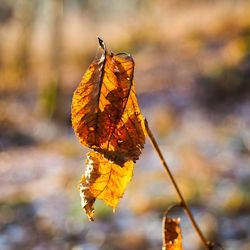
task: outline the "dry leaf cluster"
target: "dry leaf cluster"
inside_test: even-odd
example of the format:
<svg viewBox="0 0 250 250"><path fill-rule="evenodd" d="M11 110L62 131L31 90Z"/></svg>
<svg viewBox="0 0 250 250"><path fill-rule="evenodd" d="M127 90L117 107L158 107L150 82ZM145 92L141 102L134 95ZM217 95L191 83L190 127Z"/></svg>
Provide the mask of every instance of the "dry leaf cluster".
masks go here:
<svg viewBox="0 0 250 250"><path fill-rule="evenodd" d="M144 121L139 108L137 101L134 83L134 61L132 57L124 53L109 53L104 42L98 37L100 45L104 52L102 56L90 65L80 84L74 93L72 105L72 122L75 133L82 144L92 149L87 155L86 168L79 185L79 189L82 200L82 206L91 221L93 220L94 210L94 203L96 198L101 199L115 210L118 204L120 199L123 195L127 185L131 180L133 173L133 163L138 160L145 143L145 130Z"/></svg>

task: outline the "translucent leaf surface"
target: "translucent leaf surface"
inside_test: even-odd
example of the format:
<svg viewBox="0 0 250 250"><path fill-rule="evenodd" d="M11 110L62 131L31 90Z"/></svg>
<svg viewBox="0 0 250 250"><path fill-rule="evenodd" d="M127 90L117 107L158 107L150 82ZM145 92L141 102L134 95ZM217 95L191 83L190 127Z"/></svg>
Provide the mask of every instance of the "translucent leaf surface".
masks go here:
<svg viewBox="0 0 250 250"><path fill-rule="evenodd" d="M143 120L137 101L134 85L134 62L132 57L128 55L124 56L109 54L104 45L105 51L102 57L91 64L84 76L82 81L74 94L72 106L72 122L75 133L82 144L99 152L104 154L106 158L111 160L120 165L122 165L127 161L131 160L135 161L138 159L145 142L145 130Z"/></svg>
<svg viewBox="0 0 250 250"><path fill-rule="evenodd" d="M114 54L107 51L105 43L99 38L100 45L104 51L103 55L92 63L83 78L80 84L74 93L72 104L72 124L76 135L82 144L94 150L87 155L85 172L80 183L79 187L83 208L91 220L93 220L94 208L94 203L97 198L103 200L115 210L126 188L127 184L131 181L134 161L138 160L145 143L145 125L137 101L134 83L134 61L131 56L123 53Z"/></svg>
<svg viewBox="0 0 250 250"><path fill-rule="evenodd" d="M86 167L85 172L79 185L79 189L82 200L82 206L91 221L94 213L93 205L96 198L104 200L106 204L110 206L115 210L118 204L120 199L123 195L127 185L132 179L133 163L132 161L126 162L122 168L118 165L105 158L102 154L92 151L87 154Z"/></svg>

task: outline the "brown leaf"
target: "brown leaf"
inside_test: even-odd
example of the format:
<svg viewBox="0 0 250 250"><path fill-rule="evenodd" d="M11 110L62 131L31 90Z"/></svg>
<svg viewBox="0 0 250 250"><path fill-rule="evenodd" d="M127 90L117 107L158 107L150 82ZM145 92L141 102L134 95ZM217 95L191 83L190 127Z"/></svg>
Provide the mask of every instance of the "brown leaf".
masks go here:
<svg viewBox="0 0 250 250"><path fill-rule="evenodd" d="M118 165L111 162L107 159L101 154L94 151L90 151L87 155L85 174L82 176L82 180L79 184L79 189L82 200L82 206L91 221L93 218L94 210L93 206L96 198L104 200L106 204L116 209L120 199L123 195L127 185L132 179L133 163L132 161L126 162L122 168Z"/></svg>
<svg viewBox="0 0 250 250"><path fill-rule="evenodd" d="M104 55L99 59L93 62L84 76L82 81L74 94L72 106L72 122L75 133L82 144L104 154L107 158L122 166L125 162L130 160L135 161L138 159L145 142L145 133L144 122L137 101L134 85L134 62L132 57L128 55L122 58L121 54L114 55L107 52L105 44L101 43L105 49Z"/></svg>
<svg viewBox="0 0 250 250"><path fill-rule="evenodd" d="M103 49L104 53L101 58L93 62L85 74L79 86L74 93L72 105L72 124L76 135L82 144L94 150L88 154L86 162L86 169L79 186L80 193L82 200L82 206L89 218L93 220L94 209L93 207L96 198L102 199L115 210L126 188L127 184L131 181L133 168L133 163L138 159L145 142L145 125L137 101L134 84L134 62L132 56L122 53L116 54L108 53L105 43L99 38L100 45Z"/></svg>
<svg viewBox="0 0 250 250"><path fill-rule="evenodd" d="M182 239L181 232L179 224L180 224L180 220L178 218L178 220L166 217L164 223L164 233L163 238L164 236L163 249L166 250L183 250L182 245Z"/></svg>

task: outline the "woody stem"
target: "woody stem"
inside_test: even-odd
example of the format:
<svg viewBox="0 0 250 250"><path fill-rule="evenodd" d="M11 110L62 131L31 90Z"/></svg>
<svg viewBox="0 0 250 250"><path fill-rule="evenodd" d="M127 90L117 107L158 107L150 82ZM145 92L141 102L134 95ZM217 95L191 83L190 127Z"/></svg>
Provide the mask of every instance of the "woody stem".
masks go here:
<svg viewBox="0 0 250 250"><path fill-rule="evenodd" d="M195 230L197 233L204 246L207 250L211 249L211 248L203 235L194 218L185 200L182 195L178 186L166 162L155 139L149 127L147 120L145 118L145 125L147 133L148 136L150 141L158 155L164 167L164 168L168 175L176 191L179 198L180 205L183 207Z"/></svg>

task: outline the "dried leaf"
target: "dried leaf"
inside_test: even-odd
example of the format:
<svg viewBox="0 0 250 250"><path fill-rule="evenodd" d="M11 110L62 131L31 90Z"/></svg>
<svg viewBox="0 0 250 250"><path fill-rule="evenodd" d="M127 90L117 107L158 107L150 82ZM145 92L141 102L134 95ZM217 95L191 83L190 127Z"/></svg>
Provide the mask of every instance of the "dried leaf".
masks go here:
<svg viewBox="0 0 250 250"><path fill-rule="evenodd" d="M179 224L180 224L180 220L178 218L178 220L166 217L165 219L164 228L164 235L163 249L166 250L183 250L182 245L182 239L181 232Z"/></svg>
<svg viewBox="0 0 250 250"><path fill-rule="evenodd" d="M133 168L133 162L137 161L145 143L145 125L137 101L134 84L134 62L132 56L122 53L116 54L108 53L105 43L99 38L98 39L104 53L101 58L93 62L85 74L79 86L74 93L72 104L72 124L76 135L82 144L94 150L87 155L85 172L79 185L80 194L82 199L82 206L89 218L93 220L94 209L93 207L96 198L102 199L115 210L126 188L127 184L131 181Z"/></svg>
<svg viewBox="0 0 250 250"><path fill-rule="evenodd" d="M105 44L103 43L105 50L104 55L99 59L93 62L84 76L82 81L74 94L72 106L72 122L75 133L82 144L103 154L109 159L122 166L125 162L130 160L135 161L138 159L145 142L145 131L144 122L137 101L134 85L134 62L132 57L128 55L122 58L121 54L114 55L107 52Z"/></svg>
<svg viewBox="0 0 250 250"><path fill-rule="evenodd" d="M79 189L82 200L82 206L91 221L94 213L93 205L96 198L101 199L105 201L107 205L111 206L115 211L120 199L123 195L127 185L132 179L133 163L132 161L126 162L122 168L118 165L111 162L107 159L101 154L94 151L90 151L87 155L85 174L82 177L82 179L79 185Z"/></svg>

